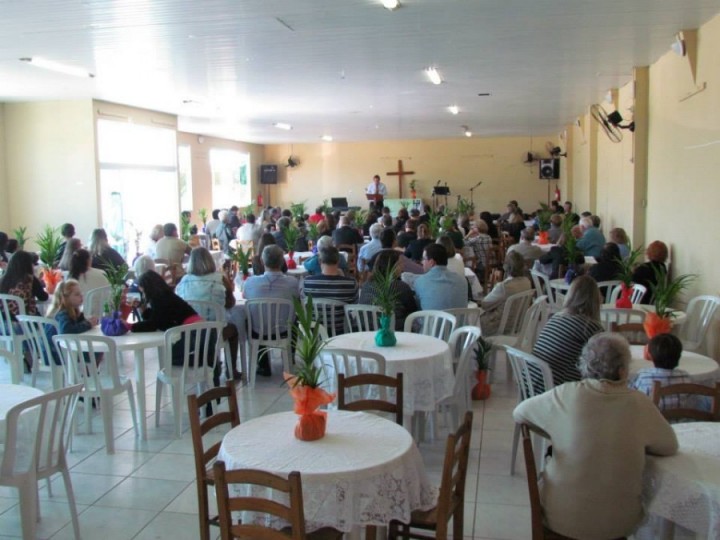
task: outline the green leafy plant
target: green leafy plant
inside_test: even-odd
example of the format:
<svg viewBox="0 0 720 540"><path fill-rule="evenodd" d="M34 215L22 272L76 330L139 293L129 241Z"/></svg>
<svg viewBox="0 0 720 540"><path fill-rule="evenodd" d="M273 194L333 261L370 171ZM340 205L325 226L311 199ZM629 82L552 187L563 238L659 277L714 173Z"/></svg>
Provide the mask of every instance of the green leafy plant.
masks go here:
<svg viewBox="0 0 720 540"><path fill-rule="evenodd" d="M296 226L291 224L290 226L282 228L281 231L287 247L287 252L294 251L295 245L297 241L300 237L301 233L300 229Z"/></svg>
<svg viewBox="0 0 720 540"><path fill-rule="evenodd" d="M36 238L36 242L39 248L39 258L48 268L52 268L54 265L55 259L62 243L62 237L57 229L50 226L46 225L41 233L38 234Z"/></svg>
<svg viewBox="0 0 720 540"><path fill-rule="evenodd" d="M406 210L409 208L410 204L410 202L408 201L401 201L400 204L401 208Z"/></svg>
<svg viewBox="0 0 720 540"><path fill-rule="evenodd" d="M251 247L248 248L247 252L244 251L242 245L238 243L237 248L232 254L232 260L237 263L238 267L244 276L249 276L249 265L252 258L253 248Z"/></svg>
<svg viewBox="0 0 720 540"><path fill-rule="evenodd" d="M203 208L201 208L198 212L203 224L203 226L205 226L207 222L207 215L208 217L207 209Z"/></svg>
<svg viewBox="0 0 720 540"><path fill-rule="evenodd" d="M294 339L296 355L301 361L296 371L293 386L303 385L312 388L316 388L321 384L322 368L314 362L326 344L320 336L320 326L313 320L313 310L312 297L308 297L304 306L298 298L293 299L296 318L296 334Z"/></svg>
<svg viewBox="0 0 720 540"><path fill-rule="evenodd" d="M480 337L479 337L473 350L478 371L486 371L490 369L489 365L490 361L490 353L492 349L492 344Z"/></svg>
<svg viewBox="0 0 720 540"><path fill-rule="evenodd" d="M460 214L470 215L474 213L474 205L468 198L459 197L457 205L457 213Z"/></svg>
<svg viewBox="0 0 720 540"><path fill-rule="evenodd" d="M318 224L316 223L309 223L307 226L308 236L312 241L316 241L319 237Z"/></svg>
<svg viewBox="0 0 720 540"><path fill-rule="evenodd" d="M180 216L181 230L181 236L184 242L188 242L190 238L190 230L191 226L190 219L190 212L182 212Z"/></svg>
<svg viewBox="0 0 720 540"><path fill-rule="evenodd" d="M628 256L623 259L622 257L616 258L616 261L621 268L621 271L617 274L617 278L629 288L632 284L632 279L635 268L638 264L638 260L641 256L643 252L643 247L641 246L633 250L629 244L628 246L631 250Z"/></svg>
<svg viewBox="0 0 720 540"><path fill-rule="evenodd" d="M356 210L353 225L356 228L361 229L366 221L368 214L368 209L360 209Z"/></svg>
<svg viewBox="0 0 720 540"><path fill-rule="evenodd" d="M547 204L540 202L540 210L536 214L540 232L541 231L546 231L550 229L550 219L553 213Z"/></svg>
<svg viewBox="0 0 720 540"><path fill-rule="evenodd" d="M396 278L399 265L395 264L393 266L382 270L376 269L372 275L372 280L375 285L376 294L373 300L373 304L379 307L384 315L390 317L394 314L395 308L399 295L399 291L394 285Z"/></svg>
<svg viewBox="0 0 720 540"><path fill-rule="evenodd" d="M328 199L324 199L321 206L320 206L322 215L332 211L332 207L328 204Z"/></svg>
<svg viewBox="0 0 720 540"><path fill-rule="evenodd" d="M441 227L441 221L443 217L443 212L431 212L427 215L429 216L428 226L430 230L431 237L434 239L437 239L440 233Z"/></svg>
<svg viewBox="0 0 720 540"><path fill-rule="evenodd" d="M293 203L291 202L290 206L290 210L293 216L296 220L303 219L304 215L306 212L306 201L298 203Z"/></svg>
<svg viewBox="0 0 720 540"><path fill-rule="evenodd" d="M111 288L111 296L109 304L113 312L120 310L122 295L125 286L129 268L127 264L116 265L108 259L103 260L104 271Z"/></svg>
<svg viewBox="0 0 720 540"><path fill-rule="evenodd" d="M655 313L662 318L667 318L673 316L673 311L671 307L675 302L680 292L688 287L690 283L697 278L697 274L684 274L673 279L670 279L666 271L656 266L652 266L655 277L655 283L650 283L650 288L654 299Z"/></svg>
<svg viewBox="0 0 720 540"><path fill-rule="evenodd" d="M410 190L416 190L416 180L414 179L410 181L409 186Z"/></svg>
<svg viewBox="0 0 720 540"><path fill-rule="evenodd" d="M574 264L579 253L579 251L576 246L577 241L573 235L572 230L575 225L570 214L565 214L562 224L562 227L565 240L565 244L564 246L566 250L568 259L568 265Z"/></svg>
<svg viewBox="0 0 720 540"><path fill-rule="evenodd" d="M14 237L18 244L18 250L24 250L25 244L29 238L24 235L27 231L27 226L22 226L13 230Z"/></svg>

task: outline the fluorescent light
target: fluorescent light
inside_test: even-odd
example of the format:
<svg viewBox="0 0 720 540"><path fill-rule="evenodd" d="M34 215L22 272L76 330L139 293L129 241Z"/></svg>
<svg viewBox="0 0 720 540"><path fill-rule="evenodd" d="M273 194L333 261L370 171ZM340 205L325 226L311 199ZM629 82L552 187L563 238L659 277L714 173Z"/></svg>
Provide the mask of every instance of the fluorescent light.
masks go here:
<svg viewBox="0 0 720 540"><path fill-rule="evenodd" d="M433 67L430 67L425 70L426 74L431 82L436 85L440 85L443 81L437 69Z"/></svg>
<svg viewBox="0 0 720 540"><path fill-rule="evenodd" d="M331 142L333 141L333 137L330 135L324 135L320 138L324 141L327 142Z"/></svg>
<svg viewBox="0 0 720 540"><path fill-rule="evenodd" d="M68 65L37 57L30 58L26 57L24 58L20 58L19 60L30 64L37 67L53 71L69 75L86 78L93 78L95 75L82 68Z"/></svg>
<svg viewBox="0 0 720 540"><path fill-rule="evenodd" d="M450 105L452 106L448 106L448 110L451 114L456 115L460 114L459 113L459 107L456 105Z"/></svg>
<svg viewBox="0 0 720 540"><path fill-rule="evenodd" d="M385 8L389 10L393 10L397 8L400 4L399 0L382 0L382 3Z"/></svg>
<svg viewBox="0 0 720 540"><path fill-rule="evenodd" d="M278 122L273 124L275 128L286 130L292 130L292 126L290 124L281 122Z"/></svg>

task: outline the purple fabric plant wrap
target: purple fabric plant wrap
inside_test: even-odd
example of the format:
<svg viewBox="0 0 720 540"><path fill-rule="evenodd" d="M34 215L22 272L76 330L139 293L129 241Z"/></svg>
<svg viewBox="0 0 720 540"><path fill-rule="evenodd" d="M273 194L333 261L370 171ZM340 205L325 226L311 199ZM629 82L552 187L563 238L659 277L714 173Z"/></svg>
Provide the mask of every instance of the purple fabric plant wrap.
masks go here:
<svg viewBox="0 0 720 540"><path fill-rule="evenodd" d="M101 320L101 330L104 335L109 336L121 336L128 332L128 329L124 322L120 317L120 312L114 312L112 317L103 317Z"/></svg>

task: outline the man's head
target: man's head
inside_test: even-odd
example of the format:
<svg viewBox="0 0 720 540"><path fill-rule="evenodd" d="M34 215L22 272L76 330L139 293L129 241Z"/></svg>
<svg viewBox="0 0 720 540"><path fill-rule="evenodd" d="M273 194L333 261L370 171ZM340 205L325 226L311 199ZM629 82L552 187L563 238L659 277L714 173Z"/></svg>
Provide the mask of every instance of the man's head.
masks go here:
<svg viewBox="0 0 720 540"><path fill-rule="evenodd" d="M263 263L266 269L266 270L279 271L282 267L284 260L284 252L278 245L268 245L263 249L262 256Z"/></svg>
<svg viewBox="0 0 720 540"><path fill-rule="evenodd" d="M379 175L375 175L373 178L373 182L374 182L376 186L380 183L380 177Z"/></svg>
<svg viewBox="0 0 720 540"><path fill-rule="evenodd" d="M572 208L573 206L571 202L566 200L563 206L566 213L568 213L572 212Z"/></svg>
<svg viewBox="0 0 720 540"><path fill-rule="evenodd" d="M229 222L230 218L230 214L228 210L221 210L218 215L218 219L222 222L225 223Z"/></svg>
<svg viewBox="0 0 720 540"><path fill-rule="evenodd" d="M527 227L521 232L521 236L522 240L526 242L531 243L534 241L535 235L535 231L533 227Z"/></svg>
<svg viewBox="0 0 720 540"><path fill-rule="evenodd" d="M433 267L436 266L447 267L448 258L446 248L440 244L434 243L426 246L423 256L423 267L426 272Z"/></svg>
<svg viewBox="0 0 720 540"><path fill-rule="evenodd" d="M177 237L178 233L176 225L173 223L166 223L163 227L164 236L167 237Z"/></svg>
<svg viewBox="0 0 720 540"><path fill-rule="evenodd" d="M323 273L329 270L334 274L336 273L336 270L339 263L339 251L334 246L330 246L320 250L319 257L320 262Z"/></svg>
<svg viewBox="0 0 720 540"><path fill-rule="evenodd" d="M61 230L61 234L65 239L69 239L75 236L75 229L73 225L69 223L66 223L62 225Z"/></svg>
<svg viewBox="0 0 720 540"><path fill-rule="evenodd" d="M394 230L391 228L385 228L380 235L380 240L382 248L387 249L394 247L396 236Z"/></svg>
<svg viewBox="0 0 720 540"><path fill-rule="evenodd" d="M237 213L239 209L236 205L232 205L230 209L230 213L233 215L237 215Z"/></svg>
<svg viewBox="0 0 720 540"><path fill-rule="evenodd" d="M255 223L256 219L255 215L251 213L249 213L246 217L248 223L253 224Z"/></svg>
<svg viewBox="0 0 720 540"><path fill-rule="evenodd" d="M406 232L414 232L417 230L418 222L416 219L408 219L405 223L405 228Z"/></svg>
<svg viewBox="0 0 720 540"><path fill-rule="evenodd" d="M371 239L374 240L379 238L383 228L382 224L376 223L370 227L369 231Z"/></svg>
<svg viewBox="0 0 720 540"><path fill-rule="evenodd" d="M588 216L589 217L582 217L580 220L579 224L583 231L593 227L594 225L592 218Z"/></svg>
<svg viewBox="0 0 720 540"><path fill-rule="evenodd" d="M648 343L648 351L656 368L667 369L671 370L677 368L683 349L682 344L679 338L672 334L659 334L652 338Z"/></svg>

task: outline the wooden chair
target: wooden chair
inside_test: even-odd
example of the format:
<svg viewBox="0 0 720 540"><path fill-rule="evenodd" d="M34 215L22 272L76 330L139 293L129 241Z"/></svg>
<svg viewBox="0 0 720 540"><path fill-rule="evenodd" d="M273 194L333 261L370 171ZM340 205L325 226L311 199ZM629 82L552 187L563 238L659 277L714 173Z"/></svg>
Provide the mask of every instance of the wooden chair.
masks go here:
<svg viewBox="0 0 720 540"><path fill-rule="evenodd" d="M529 427L525 424L520 424L519 428L522 435L523 448L527 475L531 512L532 540L573 540L569 538L553 531L544 525L543 518L543 511L541 506L537 472L536 461L533 450Z"/></svg>
<svg viewBox="0 0 720 540"><path fill-rule="evenodd" d="M448 539L448 520L453 519L452 539L463 539L464 504L465 482L467 473L473 413L469 411L464 415L464 420L456 432L450 434L447 440L439 494L437 504L433 509L426 511L412 511L410 523L406 524L396 521L391 521L389 529L389 539L427 538ZM411 531L417 529L434 532L434 536L430 537Z"/></svg>
<svg viewBox="0 0 720 540"><path fill-rule="evenodd" d="M306 535L303 502L301 474L294 470L286 478L264 471L249 469L226 470L224 461L217 461L213 467L218 505L221 540L231 540L236 538L266 540L321 540L340 539L343 534L332 529L323 529ZM233 523L231 512L248 511L260 514L264 514L276 522L282 523L290 522L289 530L280 530L258 524L248 523ZM229 485L238 485L255 486L266 489L260 491L271 490L288 495L289 505L280 504L275 499L256 496L254 490L251 496L230 496Z"/></svg>
<svg viewBox="0 0 720 540"><path fill-rule="evenodd" d="M219 521L217 516L210 518L209 513L208 488L215 485L214 470L208 466L217 457L222 440L214 435L220 431L212 431L225 426L232 428L240 425L240 419L236 394L234 385L232 381L227 381L225 386L211 389L199 395L192 394L188 396L187 400L194 455L199 512L200 540L210 540L210 525L219 526ZM200 416L212 402L227 397L228 411L217 412L201 421ZM215 442L206 448L202 437L210 433Z"/></svg>
<svg viewBox="0 0 720 540"><path fill-rule="evenodd" d="M720 383L716 383L714 388L698 384L689 383L673 384L663 387L660 381L655 381L653 386L652 399L656 406L660 408L663 415L667 420L672 421L687 419L698 421L703 421L716 422L720 421ZM706 396L712 399L711 411L702 410L698 407L691 407L697 403L684 403L680 402L681 396ZM669 408L660 407L662 401L668 397L677 399L681 406Z"/></svg>
<svg viewBox="0 0 720 540"><path fill-rule="evenodd" d="M357 269L357 246L354 244L340 244L336 246L339 251L343 251L348 254L347 259L347 272L349 276L358 279L359 277Z"/></svg>
<svg viewBox="0 0 720 540"><path fill-rule="evenodd" d="M347 377L341 372L338 376L338 409L352 411L374 411L395 414L396 423L403 426L403 373L398 373L396 378L382 374L366 373ZM346 390L361 386L369 386L371 385L379 387L381 391L379 399L358 399L350 402L346 401ZM395 402L388 401L386 393L389 389L395 391Z"/></svg>

